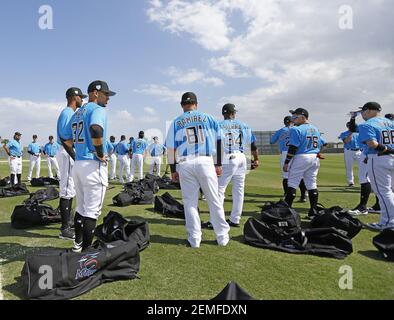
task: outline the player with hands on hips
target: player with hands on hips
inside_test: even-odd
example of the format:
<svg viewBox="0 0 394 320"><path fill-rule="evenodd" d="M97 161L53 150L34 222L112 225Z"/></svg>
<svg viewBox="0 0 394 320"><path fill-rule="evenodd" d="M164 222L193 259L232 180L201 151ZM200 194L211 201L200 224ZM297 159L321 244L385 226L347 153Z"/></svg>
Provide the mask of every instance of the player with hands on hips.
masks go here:
<svg viewBox="0 0 394 320"><path fill-rule="evenodd" d="M220 127L213 117L197 110L198 106L197 96L190 91L182 95L181 104L184 113L173 121L169 127L166 140L167 154L174 182L180 182L185 212L185 218L188 244L194 248L200 247L202 235L201 228L201 223L198 208L199 191L200 187L207 199L210 213L210 218L216 237L218 245L226 246L230 240L229 235L230 227L226 221L223 206L219 196L218 185L218 178L222 173L222 145Z"/></svg>
<svg viewBox="0 0 394 320"><path fill-rule="evenodd" d="M154 174L154 169L156 166L156 175L160 176L161 172L162 156L164 156L166 152L166 147L163 145L159 143L159 139L156 135L153 139L153 143L148 146L148 152L150 153L151 159L150 170L150 174Z"/></svg>
<svg viewBox="0 0 394 320"><path fill-rule="evenodd" d="M61 176L56 156L59 150L59 146L56 142L55 144L54 138L53 136L49 136L49 142L44 146L43 153L47 158L48 170L48 174L49 178L53 179L53 175L52 168L54 168L56 173L56 177L59 181L61 177Z"/></svg>
<svg viewBox="0 0 394 320"><path fill-rule="evenodd" d="M19 184L23 181L21 180L22 170L22 157L23 153L22 148L20 141L22 134L18 132L15 132L13 140L9 141L8 143L3 145L3 149L4 149L9 158L10 174L11 185Z"/></svg>
<svg viewBox="0 0 394 320"><path fill-rule="evenodd" d="M30 182L32 178L34 168L36 168L36 178L40 178L41 161L41 157L42 149L40 145L37 141L38 138L37 135L33 135L33 140L28 146L28 150L27 150L30 155L29 164L29 171L27 179Z"/></svg>

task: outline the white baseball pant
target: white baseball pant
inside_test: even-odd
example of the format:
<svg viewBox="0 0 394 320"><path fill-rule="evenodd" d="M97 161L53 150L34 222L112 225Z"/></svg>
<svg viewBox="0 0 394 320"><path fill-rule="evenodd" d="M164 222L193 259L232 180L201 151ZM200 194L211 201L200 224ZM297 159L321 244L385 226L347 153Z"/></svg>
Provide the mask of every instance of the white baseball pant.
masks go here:
<svg viewBox="0 0 394 320"><path fill-rule="evenodd" d="M53 177L52 169L53 167L56 173L57 178L60 179L61 177L60 171L59 169L59 165L57 160L56 157L49 157L49 155L47 159L48 167L48 173L50 178L54 178Z"/></svg>
<svg viewBox="0 0 394 320"><path fill-rule="evenodd" d="M288 172L284 172L283 169L288 152L287 151L283 151L281 154L280 159L280 171L281 169L283 179L288 179L289 175Z"/></svg>
<svg viewBox="0 0 394 320"><path fill-rule="evenodd" d="M17 174L22 174L22 159L21 157L19 158L16 157L12 159L9 156L9 160L10 172L11 174L15 175L14 183L17 184Z"/></svg>
<svg viewBox="0 0 394 320"><path fill-rule="evenodd" d="M59 197L65 199L70 199L74 198L76 194L74 182L73 175L74 160L71 158L63 147L61 147L57 153L56 158L59 166L60 182L59 186L60 190Z"/></svg>
<svg viewBox="0 0 394 320"><path fill-rule="evenodd" d="M229 241L229 232L230 228L225 219L224 209L219 197L218 186L218 180L212 157L207 157L202 156L198 157L188 157L181 160L177 167L179 175L183 200L185 211L187 238L190 244L194 249L200 246L202 234L201 229L201 222L198 210L199 189L201 188L207 200L210 212L210 219L216 235L217 243L222 246L226 246Z"/></svg>
<svg viewBox="0 0 394 320"><path fill-rule="evenodd" d="M130 168L130 159L128 154L124 155L118 155L119 165L119 181L122 183L124 183L124 179L123 174L125 168L126 171L126 178L128 182L130 182L132 181L131 177Z"/></svg>
<svg viewBox="0 0 394 320"><path fill-rule="evenodd" d="M288 187L296 189L298 188L302 179L304 179L305 185L308 190L313 190L317 189L317 177L320 165L320 160L318 159L316 154L300 154L294 156L289 165L289 174Z"/></svg>
<svg viewBox="0 0 394 320"><path fill-rule="evenodd" d="M110 159L110 165L111 169L110 174L110 179L112 180L116 178L116 172L117 158L116 154L111 154L109 161Z"/></svg>
<svg viewBox="0 0 394 320"><path fill-rule="evenodd" d="M385 226L394 227L394 194L392 188L394 177L394 155L379 156L375 155L368 155L368 169L369 177L371 181L371 185L374 192L377 196L379 200L381 209L380 221L379 223Z"/></svg>
<svg viewBox="0 0 394 320"><path fill-rule="evenodd" d="M76 161L73 170L73 176L75 184L77 205L76 210L81 216L91 218L97 220L101 213L107 186L108 186L108 167L100 162L95 160L88 160L84 161Z"/></svg>
<svg viewBox="0 0 394 320"><path fill-rule="evenodd" d="M41 161L41 156L30 155L30 160L29 171L27 179L29 181L32 179L33 171L36 166L36 178L38 178L40 177Z"/></svg>
<svg viewBox="0 0 394 320"><path fill-rule="evenodd" d="M156 173L159 177L161 174L161 164L162 160L161 157L151 157L151 162L149 174L153 174L155 165L156 165Z"/></svg>
<svg viewBox="0 0 394 320"><path fill-rule="evenodd" d="M235 153L237 154L227 155L224 156L222 177L221 175L218 179L219 191L219 197L222 205L224 204L225 194L226 189L229 183L232 181L232 200L233 200L231 216L230 217L230 221L239 225L243 209L244 200L244 196L245 178L247 170L247 161L246 156L242 153Z"/></svg>
<svg viewBox="0 0 394 320"><path fill-rule="evenodd" d="M353 151L345 148L344 153L344 158L345 162L346 172L347 183L350 184L354 184L354 180L353 167L355 162L359 163L362 152L360 151Z"/></svg>
<svg viewBox="0 0 394 320"><path fill-rule="evenodd" d="M133 156L131 160L131 175L132 181L134 179L134 175L136 170L137 165L138 167L138 176L139 180L142 180L143 178L143 159L144 159L142 154L133 154Z"/></svg>

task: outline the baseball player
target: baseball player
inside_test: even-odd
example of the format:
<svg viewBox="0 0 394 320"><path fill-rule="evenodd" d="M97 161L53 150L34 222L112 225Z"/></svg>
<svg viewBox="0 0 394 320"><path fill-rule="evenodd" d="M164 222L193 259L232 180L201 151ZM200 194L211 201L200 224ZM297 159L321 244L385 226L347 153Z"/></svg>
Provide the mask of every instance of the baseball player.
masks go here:
<svg viewBox="0 0 394 320"><path fill-rule="evenodd" d="M41 161L41 157L42 149L40 145L37 141L37 135L33 135L33 140L28 146L28 150L27 150L30 155L30 160L29 171L27 179L30 182L32 178L34 167L36 167L36 178L40 178Z"/></svg>
<svg viewBox="0 0 394 320"><path fill-rule="evenodd" d="M299 108L294 111L290 111L295 126L290 129L289 149L285 161L283 169L284 172L289 172L288 189L285 200L291 207L296 196L296 189L303 178L309 194L310 205L310 209L307 216L312 219L317 213L318 196L317 181L317 176L320 165L320 161L317 155L320 153L322 144L320 132L316 127L309 122L309 112L303 108Z"/></svg>
<svg viewBox="0 0 394 320"><path fill-rule="evenodd" d="M196 95L190 91L182 95L181 103L184 113L173 121L168 131L166 142L168 158L168 162L171 166L172 178L174 182L180 182L185 210L185 215L188 245L194 248L200 247L202 234L201 229L201 223L198 208L198 200L200 186L207 199L210 212L210 220L213 226L218 245L225 246L229 243L229 233L230 227L226 221L223 206L219 196L218 185L218 178L222 173L222 146L220 128L218 124L213 117L197 110L198 103ZM216 156L215 162L213 156Z"/></svg>
<svg viewBox="0 0 394 320"><path fill-rule="evenodd" d="M3 146L4 149L9 158L10 172L10 179L12 185L19 184L21 183L22 167L22 154L23 156L22 148L20 142L21 137L21 133L16 132L13 139Z"/></svg>
<svg viewBox="0 0 394 320"><path fill-rule="evenodd" d="M371 223L367 225L372 229L380 231L387 228L394 228L394 194L392 187L394 176L394 122L386 118L381 117L380 113L382 109L378 103L374 102L367 102L361 109L361 114L366 123L359 124L359 140L368 146L368 173L372 188L379 199L381 210L380 221L376 223Z"/></svg>
<svg viewBox="0 0 394 320"><path fill-rule="evenodd" d="M54 142L54 138L53 136L49 136L49 142L45 145L43 150L43 154L47 156L48 170L49 178L53 178L52 168L54 168L56 172L56 176L59 181L61 176L58 163L56 157L57 153L59 150L59 144L58 144Z"/></svg>
<svg viewBox="0 0 394 320"><path fill-rule="evenodd" d="M244 196L245 180L247 169L247 160L245 154L251 152L253 156L252 166L252 170L257 169L259 165L259 156L256 144L256 139L251 130L247 125L235 119L237 111L234 104L225 104L222 109L222 114L225 120L218 122L221 129L224 154L222 175L218 179L219 198L223 206L224 203L225 193L228 183L232 182L232 195L233 203L231 215L227 221L230 226L235 227L239 227L244 203Z"/></svg>
<svg viewBox="0 0 394 320"><path fill-rule="evenodd" d="M354 186L354 180L353 167L355 162L359 163L362 152L360 146L358 142L358 132L352 132L349 130L350 122L348 122L346 126L347 126L348 130L341 133L339 137L344 143L344 155L346 171L346 175L349 188L350 187ZM363 178L359 175L359 180Z"/></svg>
<svg viewBox="0 0 394 320"><path fill-rule="evenodd" d="M109 160L111 168L110 175L110 180L115 180L116 178L116 169L117 161L116 146L117 148L116 138L113 136L110 137L108 152Z"/></svg>
<svg viewBox="0 0 394 320"><path fill-rule="evenodd" d="M281 152L280 162L280 166L282 173L282 184L284 192L285 197L287 192L288 186L288 172L284 172L283 169L284 163L287 155L289 144L289 139L290 139L289 135L290 129L293 125L293 123L290 116L286 116L284 119L284 123L285 127L282 128L275 132L270 141L270 144L274 144L278 143L280 154ZM306 202L306 187L303 179L302 179L299 187L301 192L300 202Z"/></svg>
<svg viewBox="0 0 394 320"><path fill-rule="evenodd" d="M82 93L81 89L75 87L71 87L66 92L67 106L62 111L58 118L57 125L57 143L60 147L56 155L56 159L59 167L60 185L60 194L59 206L61 217L61 226L59 238L66 240L73 240L75 236L74 230L71 228L72 212L71 213L73 200L76 194L73 176L74 158L76 156L70 157L69 152L74 153L73 149L67 152L67 146L65 142L67 139L66 134L69 129L71 119L77 109L81 107L83 103L83 99L88 97Z"/></svg>
<svg viewBox="0 0 394 320"><path fill-rule="evenodd" d="M156 135L153 139L154 142L148 146L148 151L151 157L150 174L153 174L155 166L156 166L156 174L160 177L161 171L162 156L164 156L166 151L166 147L163 145L159 143L159 139Z"/></svg>
<svg viewBox="0 0 394 320"><path fill-rule="evenodd" d="M120 183L124 184L125 183L123 175L124 169L126 169L126 178L128 182L132 181L131 177L130 168L129 147L129 146L126 141L126 136L122 134L120 142L116 145L116 152L119 162L119 179Z"/></svg>
<svg viewBox="0 0 394 320"><path fill-rule="evenodd" d="M131 182L134 178L134 176L136 169L137 165L139 170L138 175L139 180L143 180L143 170L144 156L145 156L148 145L145 139L144 138L144 132L140 130L139 134L138 139L133 142L131 148L132 148L131 161Z"/></svg>
<svg viewBox="0 0 394 320"><path fill-rule="evenodd" d="M107 116L105 108L109 100L109 96L114 96L115 92L110 91L107 83L103 81L98 80L91 83L88 88L89 102L74 113L72 117L66 133L66 139L67 150L73 157L72 147L75 146L75 163L73 171L76 193L77 205L74 223L75 227L75 238L73 252L80 252L88 248L92 243L97 220L100 215L108 183L108 165L106 157L107 153L106 147L107 135Z"/></svg>

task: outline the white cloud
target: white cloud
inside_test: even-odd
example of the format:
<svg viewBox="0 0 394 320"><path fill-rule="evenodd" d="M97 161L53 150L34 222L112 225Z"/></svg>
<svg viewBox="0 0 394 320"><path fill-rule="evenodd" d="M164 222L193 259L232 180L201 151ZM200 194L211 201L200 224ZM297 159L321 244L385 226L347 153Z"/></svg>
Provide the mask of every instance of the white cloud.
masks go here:
<svg viewBox="0 0 394 320"><path fill-rule="evenodd" d="M151 85L145 85L140 89L135 89L134 92L149 95L160 97L158 98L163 101L178 102L180 101L180 97L182 96L183 92L175 90L173 90L165 86L153 84L149 84Z"/></svg>
<svg viewBox="0 0 394 320"><path fill-rule="evenodd" d="M194 83L201 83L216 86L223 86L225 82L221 79L216 77L211 77L207 76L202 72L198 70L193 68L188 70L182 70L174 66L170 66L166 72L172 79L171 83L175 85L188 85Z"/></svg>

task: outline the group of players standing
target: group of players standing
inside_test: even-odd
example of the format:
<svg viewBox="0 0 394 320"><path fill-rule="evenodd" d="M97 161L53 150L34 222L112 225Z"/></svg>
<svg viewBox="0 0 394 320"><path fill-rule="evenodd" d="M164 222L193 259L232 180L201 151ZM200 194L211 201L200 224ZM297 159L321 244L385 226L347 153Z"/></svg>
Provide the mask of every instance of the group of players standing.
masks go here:
<svg viewBox="0 0 394 320"><path fill-rule="evenodd" d="M140 132L137 140L127 142L124 135L117 144L113 136L107 141L107 122L106 107L111 96L115 95L104 81L93 81L88 88L88 97L78 88L71 88L66 92L67 106L60 115L57 123L58 151L56 157L59 169L60 186L61 238L74 240L73 251L80 252L91 245L97 220L100 215L108 183L108 161L111 165L110 179L116 179L116 162L119 161L119 181L124 183L123 172L125 168L127 181L133 181L135 169L139 167L139 179L143 178L143 159L148 151L152 158L150 173L156 165L156 171L160 174L161 158L166 152L173 180L180 183L185 212L187 243L190 247L199 248L202 239L201 224L198 207L199 191L203 192L208 204L210 215L209 224L215 233L218 245L226 246L230 239L230 227L239 227L243 208L245 180L248 167L246 154L252 154L251 169L259 167L259 156L254 135L249 127L236 119L237 110L234 104L225 104L222 109L223 121L217 121L211 116L198 110L197 96L190 91L182 95L181 102L183 113L172 122L167 133L165 145L159 144L157 136L149 147L144 137L144 132ZM309 219L318 214L318 200L317 177L320 165L320 152L326 144L318 129L310 123L308 110L298 108L285 118L285 126L272 137L271 144L278 142L282 151L281 162L285 202L291 207L296 196L296 188L301 188L301 201L305 203L308 192L310 204ZM371 228L381 230L394 227L394 196L391 186L394 170L394 121L378 116L382 108L376 103L366 103L359 113L352 114L351 136L359 132L358 141L363 144L363 152L368 159L365 174L382 206L380 222L369 224ZM223 206L226 188L231 181L233 183L232 192L233 207L230 218L226 220ZM20 156L13 154L13 141L5 149L11 159L18 159L15 167L19 168ZM71 209L74 196L77 201L75 219L71 221ZM366 122L356 127L355 118L360 113ZM14 171L11 160L11 170L20 182L19 169ZM365 184L362 179L362 198L365 203ZM83 99L89 97L89 102L83 105ZM32 149L32 156L36 156L36 150ZM130 158L133 167L130 171Z"/></svg>

